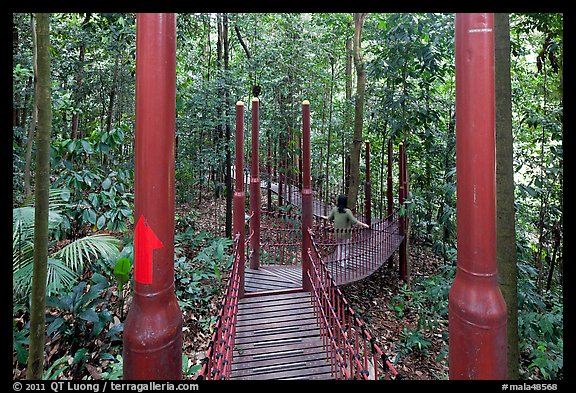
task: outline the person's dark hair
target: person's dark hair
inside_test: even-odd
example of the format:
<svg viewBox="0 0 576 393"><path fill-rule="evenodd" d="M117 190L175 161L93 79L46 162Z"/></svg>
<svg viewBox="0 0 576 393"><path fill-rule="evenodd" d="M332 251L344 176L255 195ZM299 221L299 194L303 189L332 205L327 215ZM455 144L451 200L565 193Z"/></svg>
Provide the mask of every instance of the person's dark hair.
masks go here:
<svg viewBox="0 0 576 393"><path fill-rule="evenodd" d="M346 195L341 194L338 198L337 203L338 210L340 213L344 213L346 208L347 208L347 203L348 199Z"/></svg>

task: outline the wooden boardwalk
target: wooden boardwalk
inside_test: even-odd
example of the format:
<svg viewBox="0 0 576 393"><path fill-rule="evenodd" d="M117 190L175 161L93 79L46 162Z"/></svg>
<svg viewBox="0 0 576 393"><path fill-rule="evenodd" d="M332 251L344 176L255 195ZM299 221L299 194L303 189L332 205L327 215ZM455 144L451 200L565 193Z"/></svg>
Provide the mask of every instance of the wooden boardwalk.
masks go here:
<svg viewBox="0 0 576 393"><path fill-rule="evenodd" d="M311 302L310 292L295 293L244 298L239 301L235 343L231 379L236 380L249 379L253 380L276 379L332 379L331 368L322 342Z"/></svg>

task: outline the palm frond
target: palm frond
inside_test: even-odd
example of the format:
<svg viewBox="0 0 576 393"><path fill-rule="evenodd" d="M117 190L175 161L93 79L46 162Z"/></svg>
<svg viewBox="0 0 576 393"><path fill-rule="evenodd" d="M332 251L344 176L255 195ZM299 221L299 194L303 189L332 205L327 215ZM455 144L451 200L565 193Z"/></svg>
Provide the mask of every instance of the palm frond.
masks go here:
<svg viewBox="0 0 576 393"><path fill-rule="evenodd" d="M111 260L117 258L119 254L118 246L122 243L113 236L105 234L95 234L77 240L67 245L55 253L52 257L62 260L64 264L73 270L80 273L89 262L93 259L102 258Z"/></svg>
<svg viewBox="0 0 576 393"><path fill-rule="evenodd" d="M71 289L79 276L62 262L62 261L48 257L46 290L47 296ZM14 272L13 277L13 298L23 298L28 296L31 291L34 261L31 261Z"/></svg>

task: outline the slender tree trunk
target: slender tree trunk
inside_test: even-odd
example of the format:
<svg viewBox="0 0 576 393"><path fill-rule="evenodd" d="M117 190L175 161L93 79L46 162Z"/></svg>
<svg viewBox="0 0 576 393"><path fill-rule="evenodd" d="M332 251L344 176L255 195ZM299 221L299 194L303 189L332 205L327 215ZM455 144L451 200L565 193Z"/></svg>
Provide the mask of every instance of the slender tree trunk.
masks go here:
<svg viewBox="0 0 576 393"><path fill-rule="evenodd" d="M32 283L30 322L29 351L27 379L41 379L43 370L45 334L46 290L48 247L48 226L50 158L50 139L52 128L52 115L50 91L51 82L50 69L50 50L49 14L37 14L37 51L38 73L37 85L38 115L38 127L36 147L35 203L34 254L34 261Z"/></svg>
<svg viewBox="0 0 576 393"><path fill-rule="evenodd" d="M332 127L333 107L333 89L335 70L335 61L334 57L330 57L331 69L330 97L329 100L329 121L328 125L327 146L326 160L325 177L325 202L329 204L329 196L330 198L329 189L329 176L330 160L331 138Z"/></svg>
<svg viewBox="0 0 576 393"><path fill-rule="evenodd" d="M106 132L110 132L113 120L113 111L115 102L116 94L116 88L118 76L119 60L119 54L116 54L113 72L113 76L112 85L109 97L109 103L108 110L106 128Z"/></svg>
<svg viewBox="0 0 576 393"><path fill-rule="evenodd" d="M75 105L79 105L82 98L81 92L81 88L83 83L84 65L85 53L86 49L86 45L82 42L79 48L79 67L76 76L76 82ZM72 118L72 134L71 138L75 140L78 136L79 120L79 111L74 111ZM82 24L83 28L87 25L91 17L91 13L86 13L85 18Z"/></svg>
<svg viewBox="0 0 576 393"><path fill-rule="evenodd" d="M226 115L226 175L225 179L226 185L226 235L228 238L232 238L232 208L233 196L231 174L232 161L231 154L231 129L228 118ZM223 27L224 49L224 58L225 80L227 80L229 67L229 50L228 13L223 13ZM225 116L231 106L229 89L226 86L225 93L225 100L226 104L225 109Z"/></svg>
<svg viewBox="0 0 576 393"><path fill-rule="evenodd" d="M366 79L366 74L361 52L361 37L364 20L367 14L365 13L354 13L354 34L353 45L354 63L357 75L357 87L355 99L355 107L354 130L350 156L350 186L348 190L348 206L351 210L355 210L360 180L360 175L359 171L360 163L360 152L362 145L362 136L364 105L364 98Z"/></svg>
<svg viewBox="0 0 576 393"><path fill-rule="evenodd" d="M345 113L345 123L341 130L341 149L342 159L341 157L343 178L342 179L342 194L348 194L349 174L347 163L347 154L345 145L345 141L348 137L348 131L352 121L351 113L348 108L348 104L351 100L352 94L352 75L353 53L353 37L348 37L345 44L346 59L345 70L345 96L346 100ZM352 27L352 23L348 22L349 29Z"/></svg>
<svg viewBox="0 0 576 393"><path fill-rule="evenodd" d="M496 97L496 156L497 160L496 171L497 193L497 264L500 287L507 305L508 367L508 378L514 380L519 379L519 354L518 331L516 242L514 206L514 185L512 121L510 62L510 33L509 16L505 13L494 13L495 44L495 75Z"/></svg>
<svg viewBox="0 0 576 393"><path fill-rule="evenodd" d="M32 35L32 59L34 76L33 77L33 93L32 116L28 132L28 137L25 161L24 179L25 189L25 199L30 196L32 191L30 182L31 178L31 164L33 143L37 120L37 91L36 93L37 85L37 53L36 32L34 18L34 14L31 12L31 23L30 23Z"/></svg>

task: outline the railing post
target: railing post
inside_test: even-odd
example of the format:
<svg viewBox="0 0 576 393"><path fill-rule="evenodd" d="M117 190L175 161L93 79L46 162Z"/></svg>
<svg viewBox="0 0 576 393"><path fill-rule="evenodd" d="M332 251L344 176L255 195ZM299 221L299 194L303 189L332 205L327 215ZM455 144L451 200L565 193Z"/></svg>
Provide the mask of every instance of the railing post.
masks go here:
<svg viewBox="0 0 576 393"><path fill-rule="evenodd" d="M507 379L507 317L506 306L498 284L496 257L495 117L494 54L494 16L490 13L479 13L467 14L457 13L455 21L456 94L457 223L458 253L456 275L449 293L449 379Z"/></svg>
<svg viewBox="0 0 576 393"><path fill-rule="evenodd" d="M250 232L253 233L250 241L251 245L250 269L259 269L260 243L260 212L261 198L259 170L259 99L255 96L252 100L252 154L251 167L250 190L250 212L251 216L250 223Z"/></svg>
<svg viewBox="0 0 576 393"><path fill-rule="evenodd" d="M370 142L366 140L365 144L366 154L366 173L365 196L365 223L371 227L371 191L370 172Z"/></svg>
<svg viewBox="0 0 576 393"><path fill-rule="evenodd" d="M267 188L267 208L268 212L270 212L272 208L272 193L271 189L272 175L272 162L271 143L269 135L268 138L268 147L267 168L268 175Z"/></svg>
<svg viewBox="0 0 576 393"><path fill-rule="evenodd" d="M302 101L302 124L303 154L303 176L302 199L302 286L304 291L311 291L311 286L308 274L311 264L311 260L307 251L312 247L310 235L308 231L312 226L312 199L311 178L310 155L310 104L308 100Z"/></svg>
<svg viewBox="0 0 576 393"><path fill-rule="evenodd" d="M174 291L174 209L176 81L176 18L174 14L138 13L137 18L136 43L136 114L135 137L135 217L136 225L134 233L135 254L134 297L125 322L123 340L123 379L182 379L182 315Z"/></svg>
<svg viewBox="0 0 576 393"><path fill-rule="evenodd" d="M387 215L389 218L390 222L393 221L392 215L393 213L393 193L392 186L393 188L392 177L392 140L388 138L387 149ZM391 255L387 263L387 267L391 268L393 264L393 255Z"/></svg>
<svg viewBox="0 0 576 393"><path fill-rule="evenodd" d="M244 104L241 100L236 103L236 168L235 187L233 199L233 230L234 236L239 233L239 241L238 245L239 263L238 273L239 279L239 285L238 298L244 297L245 246L245 203L244 180L243 172L244 164Z"/></svg>
<svg viewBox="0 0 576 393"><path fill-rule="evenodd" d="M407 266L406 243L406 210L399 218L400 234L404 236L399 249L399 275L402 280L406 281L407 277ZM399 204L402 209L406 196L405 170L404 149L403 143L399 143Z"/></svg>

